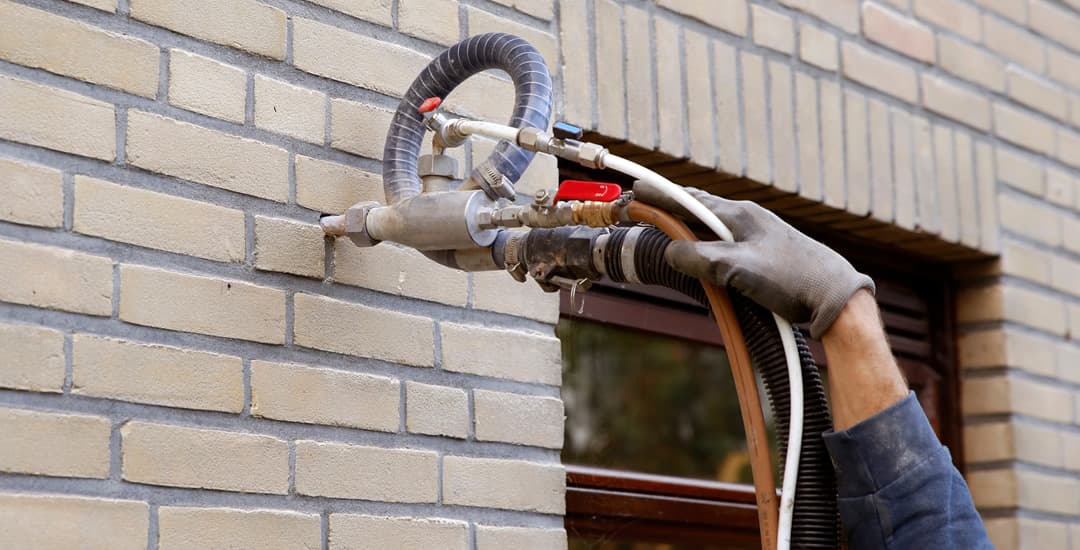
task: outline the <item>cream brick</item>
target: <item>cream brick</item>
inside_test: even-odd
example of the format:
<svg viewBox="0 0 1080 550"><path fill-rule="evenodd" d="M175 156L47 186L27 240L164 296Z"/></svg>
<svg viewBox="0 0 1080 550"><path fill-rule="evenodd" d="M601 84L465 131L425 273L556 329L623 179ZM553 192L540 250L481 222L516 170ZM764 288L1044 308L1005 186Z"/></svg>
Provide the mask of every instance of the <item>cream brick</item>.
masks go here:
<svg viewBox="0 0 1080 550"><path fill-rule="evenodd" d="M558 339L547 335L444 322L440 324L442 348L442 366L443 370L549 385L559 385L561 381L561 348ZM517 349L519 360L512 363L506 361L502 350Z"/></svg>
<svg viewBox="0 0 1080 550"><path fill-rule="evenodd" d="M986 518L983 522L989 538L996 549L1003 550L1017 550L1019 547L1019 534L1018 519L1015 517L997 517L995 518Z"/></svg>
<svg viewBox="0 0 1080 550"><path fill-rule="evenodd" d="M895 196L895 224L903 228L911 229L915 227L916 220L913 137L913 128L910 116L906 111L893 107L891 111L892 123L892 163L894 172Z"/></svg>
<svg viewBox="0 0 1080 550"><path fill-rule="evenodd" d="M383 144L394 113L390 110L366 104L336 98L331 101L331 146L346 151L381 161L383 154Z"/></svg>
<svg viewBox="0 0 1080 550"><path fill-rule="evenodd" d="M932 127L926 118L915 116L913 120L913 133L915 145L915 160L917 223L917 227L926 232L937 234L941 229L941 214L939 200L939 191L936 179L937 173L934 161L934 144Z"/></svg>
<svg viewBox="0 0 1080 550"><path fill-rule="evenodd" d="M515 0L514 7L520 11L541 19L550 20L554 17L554 8L551 0ZM501 3L506 3L508 0L497 0Z"/></svg>
<svg viewBox="0 0 1080 550"><path fill-rule="evenodd" d="M149 519L149 507L146 502L40 494L9 494L0 494L0 529L4 534L4 543L12 548L30 548L53 549L76 548L83 550L144 550L147 546Z"/></svg>
<svg viewBox="0 0 1080 550"><path fill-rule="evenodd" d="M300 293L294 297L294 342L299 346L417 366L433 366L434 339L431 319L332 299L324 297Z"/></svg>
<svg viewBox="0 0 1080 550"><path fill-rule="evenodd" d="M820 102L822 165L822 176L824 188L824 204L838 208L844 208L846 201L846 192L844 176L844 166L845 158L843 129L843 107L841 91L837 83L822 79L819 83Z"/></svg>
<svg viewBox="0 0 1080 550"><path fill-rule="evenodd" d="M288 199L288 152L281 148L187 123L140 111L129 111L126 146L128 163L155 172L240 193L283 202Z"/></svg>
<svg viewBox="0 0 1080 550"><path fill-rule="evenodd" d="M409 432L431 435L440 435L464 439L468 434L469 426L468 397L465 391L457 388L429 385L410 381L406 383L406 427Z"/></svg>
<svg viewBox="0 0 1080 550"><path fill-rule="evenodd" d="M254 122L257 127L276 133L317 144L324 143L326 130L325 125L327 104L327 96L320 92L299 87L257 74L254 79Z"/></svg>
<svg viewBox="0 0 1080 550"><path fill-rule="evenodd" d="M967 379L962 384L962 411L964 415L978 415L997 414L1011 412L1012 402L1011 404L1012 389L1009 377L1005 376L986 377Z"/></svg>
<svg viewBox="0 0 1080 550"><path fill-rule="evenodd" d="M421 53L372 37L302 18L295 18L293 30L293 59L296 67L307 72L398 97L402 96L414 78L428 64L428 58Z"/></svg>
<svg viewBox="0 0 1080 550"><path fill-rule="evenodd" d="M483 390L473 390L476 440L495 441L558 449L562 448L564 411L562 400L554 397L532 396Z"/></svg>
<svg viewBox="0 0 1080 550"><path fill-rule="evenodd" d="M312 2L363 20L370 21L388 27L392 26L392 3L388 0L312 0Z"/></svg>
<svg viewBox="0 0 1080 550"><path fill-rule="evenodd" d="M960 241L967 246L974 248L978 246L980 230L978 214L974 152L972 137L964 131L958 130L954 132L956 157L956 188Z"/></svg>
<svg viewBox="0 0 1080 550"><path fill-rule="evenodd" d="M1067 533L1069 526L1061 522L1022 517L1018 519L1019 525L1019 539L1025 548L1067 548L1069 537Z"/></svg>
<svg viewBox="0 0 1080 550"><path fill-rule="evenodd" d="M317 548L321 543L320 515L278 510L261 510L164 506L158 509L158 549L163 550L180 550L190 548L257 548L269 550L281 550L299 548Z"/></svg>
<svg viewBox="0 0 1080 550"><path fill-rule="evenodd" d="M1055 151L1056 138L1054 126L1024 111L995 102L993 106L995 134L1004 140L1019 146L1052 156Z"/></svg>
<svg viewBox="0 0 1080 550"><path fill-rule="evenodd" d="M933 63L935 59L934 35L932 31L924 25L877 4L865 2L862 6L863 33L872 41L912 58L927 63Z"/></svg>
<svg viewBox="0 0 1080 550"><path fill-rule="evenodd" d="M1075 55L1063 49L1052 46L1048 48L1047 59L1048 62L1047 73L1050 77L1075 90L1080 88L1080 56Z"/></svg>
<svg viewBox="0 0 1080 550"><path fill-rule="evenodd" d="M527 462L523 461L455 456L444 456L443 461L443 500L444 504L515 510L561 515L565 513L565 470L560 464Z"/></svg>
<svg viewBox="0 0 1080 550"><path fill-rule="evenodd" d="M0 207L0 219L20 224L47 227L60 227L63 223L63 185L61 172L51 168L10 159L0 158L0 195L4 196L4 200Z"/></svg>
<svg viewBox="0 0 1080 550"><path fill-rule="evenodd" d="M287 442L270 436L130 421L121 428L123 479L136 483L254 493L287 494L289 486L289 446Z"/></svg>
<svg viewBox="0 0 1080 550"><path fill-rule="evenodd" d="M1080 133L1073 132L1062 127L1058 127L1056 130L1058 144L1056 158L1061 161L1075 168L1080 168L1080 154L1076 154L1080 149Z"/></svg>
<svg viewBox="0 0 1080 550"><path fill-rule="evenodd" d="M965 462L972 464L1010 460L1015 457L1015 445L1013 439L1012 424L1001 422L995 423L967 425L963 429Z"/></svg>
<svg viewBox="0 0 1080 550"><path fill-rule="evenodd" d="M691 161L698 165L710 168L716 166L716 141L714 129L714 117L710 114L715 112L713 101L712 82L710 78L709 39L705 36L687 28L684 33L686 57L687 109L688 113L689 147L689 154ZM789 85L788 83L790 105L790 82ZM711 115L700 116L707 113Z"/></svg>
<svg viewBox="0 0 1080 550"><path fill-rule="evenodd" d="M261 270L276 271L317 278L323 278L325 269L324 234L319 225L300 223L292 220L259 216L255 216L254 229L254 255L255 267Z"/></svg>
<svg viewBox="0 0 1080 550"><path fill-rule="evenodd" d="M111 13L116 11L117 7L117 0L68 0L68 1L106 11Z"/></svg>
<svg viewBox="0 0 1080 550"><path fill-rule="evenodd" d="M109 474L111 420L96 416L61 414L15 409L0 408L0 471L35 475L105 479Z"/></svg>
<svg viewBox="0 0 1080 550"><path fill-rule="evenodd" d="M871 98L868 102L870 163L870 192L871 198L870 211L876 219L889 222L893 221L893 199L894 191L893 186L891 153L892 149L890 135L889 108L885 103L879 100Z"/></svg>
<svg viewBox="0 0 1080 550"><path fill-rule="evenodd" d="M999 228L996 196L997 192L996 177L994 173L992 147L984 141L978 141L976 145L976 183L979 206L980 232L980 243L983 250L993 253L997 253L999 248Z"/></svg>
<svg viewBox="0 0 1080 550"><path fill-rule="evenodd" d="M1045 188L1045 176L1043 168L1037 160L1020 152L1004 147L997 147L995 155L995 167L999 179L1010 186L1035 195L1043 195Z"/></svg>
<svg viewBox="0 0 1080 550"><path fill-rule="evenodd" d="M821 165L821 152L819 134L817 81L809 75L802 72L796 72L795 77L796 111L796 136L798 151L798 163L799 195L812 200L820 200L822 196Z"/></svg>
<svg viewBox="0 0 1080 550"><path fill-rule="evenodd" d="M1074 515L1080 512L1080 482L1066 475L1057 475L1033 471L1017 470L1017 480L1018 505L1026 509L1066 515ZM1064 538L1063 531L1060 536L1055 538ZM1055 545L1048 548L1064 546ZM1053 542L1047 539L1048 544Z"/></svg>
<svg viewBox="0 0 1080 550"><path fill-rule="evenodd" d="M1058 430L1053 428L1025 423L1015 423L1013 430L1015 441L1017 459L1024 462L1059 468L1063 468L1064 462L1062 433Z"/></svg>
<svg viewBox="0 0 1080 550"><path fill-rule="evenodd" d="M626 54L623 39L622 16L621 5L611 0L596 0L594 4L595 8L595 46L598 97L597 106L597 130L607 136L621 139L627 136L626 109L626 85L624 77L624 62ZM697 34L697 40L702 50L706 47L705 38ZM707 72L706 77L698 80L708 83ZM689 48L691 38L687 36L687 48Z"/></svg>
<svg viewBox="0 0 1080 550"><path fill-rule="evenodd" d="M1005 92L1005 72L1004 63L993 55L980 48L946 35L939 35L937 45L939 65L945 70L963 79L996 92Z"/></svg>
<svg viewBox="0 0 1080 550"><path fill-rule="evenodd" d="M444 267L425 257L418 251L388 243L384 243L372 248L359 248L347 239L338 239L334 246L334 279L338 282L372 289L392 294L414 297L459 306L466 305L468 294L468 276L465 272Z"/></svg>
<svg viewBox="0 0 1080 550"><path fill-rule="evenodd" d="M477 550L500 550L508 548L529 548L535 550L567 550L567 532L562 529L545 529L514 527L505 527L478 525L476 533Z"/></svg>
<svg viewBox="0 0 1080 550"><path fill-rule="evenodd" d="M113 33L73 20L4 0L0 5L0 59L102 85L150 98L157 95L158 81L159 48L141 39Z"/></svg>
<svg viewBox="0 0 1080 550"><path fill-rule="evenodd" d="M533 45L541 54L544 58L546 65L550 68L558 67L558 51L555 39L551 34L533 27L525 25L470 6L466 8L467 12L468 32L470 36L491 32L500 32L509 33L523 38Z"/></svg>
<svg viewBox="0 0 1080 550"><path fill-rule="evenodd" d="M740 53L741 74L743 105L743 120L745 124L746 176L758 182L772 183L771 164L769 145L769 128L765 64L762 56L744 51Z"/></svg>
<svg viewBox="0 0 1080 550"><path fill-rule="evenodd" d="M0 263L0 280L5 281L0 287L0 301L89 314L107 316L112 313L112 261L108 258L57 248L4 240L0 240L0 257L7 260Z"/></svg>
<svg viewBox="0 0 1080 550"><path fill-rule="evenodd" d="M286 12L254 0L235 0L228 2L219 2L215 0L130 0L130 16L136 19L200 39L236 48L278 60L285 60L286 44Z"/></svg>
<svg viewBox="0 0 1080 550"><path fill-rule="evenodd" d="M910 67L875 53L857 44L845 41L841 46L843 67L843 72L846 77L897 98L908 103L916 103L918 96L918 83L915 71Z"/></svg>
<svg viewBox="0 0 1080 550"><path fill-rule="evenodd" d="M168 99L170 104L198 113L237 123L243 123L245 119L246 99L246 74L242 69L221 63L211 59L178 49L171 49L169 53L169 74Z"/></svg>
<svg viewBox="0 0 1080 550"><path fill-rule="evenodd" d="M296 197L297 204L324 213L341 213L354 204L363 201L382 201L384 197L381 174L366 171L345 165L301 155L297 155L295 161Z"/></svg>
<svg viewBox="0 0 1080 550"><path fill-rule="evenodd" d="M1056 289L1076 296L1080 296L1080 263L1062 256L1053 256L1051 259L1051 284Z"/></svg>
<svg viewBox="0 0 1080 550"><path fill-rule="evenodd" d="M1067 7L1057 6L1044 0L1029 0L1029 17L1028 24L1034 32L1063 44L1075 50L1080 50L1080 36L1075 32L1080 26L1080 17L1075 10Z"/></svg>
<svg viewBox="0 0 1080 550"><path fill-rule="evenodd" d="M390 502L421 503L436 503L438 496L438 456L437 452L406 449L390 449L311 441L296 441L295 485L297 493L303 495Z"/></svg>
<svg viewBox="0 0 1080 550"><path fill-rule="evenodd" d="M78 174L75 178L73 231L126 243L219 261L232 262L243 262L245 254L245 225L244 212L211 204L116 184Z"/></svg>
<svg viewBox="0 0 1080 550"><path fill-rule="evenodd" d="M836 26L849 33L858 33L860 28L859 0L780 0L783 5L800 10L823 20L832 25Z"/></svg>
<svg viewBox="0 0 1080 550"><path fill-rule="evenodd" d="M959 342L961 368L988 368L1005 367L1016 368L1044 376L1053 376L1055 372L1055 348L1053 340L1047 338L1009 329L973 332L962 336Z"/></svg>
<svg viewBox="0 0 1080 550"><path fill-rule="evenodd" d="M804 23L800 25L799 40L799 52L802 60L827 71L837 71L839 67L838 42L836 36L829 32L812 25Z"/></svg>
<svg viewBox="0 0 1080 550"><path fill-rule="evenodd" d="M1072 433L1063 433L1063 451L1065 467L1069 470L1075 472L1080 470L1080 437Z"/></svg>
<svg viewBox="0 0 1080 550"><path fill-rule="evenodd" d="M968 484L975 506L981 508L1015 507L1017 503L1017 481L1015 473L1012 469L997 469L993 470L981 470L969 472L967 476Z"/></svg>
<svg viewBox="0 0 1080 550"><path fill-rule="evenodd" d="M720 2L702 2L694 0L658 0L660 6L701 21L708 25L738 36L747 36L747 4L745 0L735 0Z"/></svg>
<svg viewBox="0 0 1080 550"><path fill-rule="evenodd" d="M934 153L937 185L936 194L937 202L936 207L942 238L949 241L957 241L959 236L957 194L955 176L955 163L953 131L949 128L939 124L935 124L933 129L934 141Z"/></svg>
<svg viewBox="0 0 1080 550"><path fill-rule="evenodd" d="M983 42L987 48L1007 59L1018 63L1031 71L1042 72L1045 67L1046 46L1041 39L1021 28L1011 24L991 15L984 15L983 22L985 36L989 38Z"/></svg>
<svg viewBox="0 0 1080 550"><path fill-rule="evenodd" d="M1056 214L1050 209L1039 203L1010 195L1002 195L999 198L1000 219L1002 228L1033 239L1048 245L1057 246L1062 243L1062 226Z"/></svg>
<svg viewBox="0 0 1080 550"><path fill-rule="evenodd" d="M1008 319L1054 334L1062 336L1066 333L1067 320L1064 305L1060 299L1049 294L1018 287L1005 287L1004 292L1004 307Z"/></svg>
<svg viewBox="0 0 1080 550"><path fill-rule="evenodd" d="M1052 202L1068 208L1073 206L1076 200L1078 187L1080 187L1080 182L1068 172L1051 166L1047 170L1047 175L1046 198Z"/></svg>
<svg viewBox="0 0 1080 550"><path fill-rule="evenodd" d="M406 34L444 45L451 45L457 42L459 38L459 30L457 25L459 4L456 0L400 0L398 6L398 29ZM383 0L378 2L382 4L388 3Z"/></svg>
<svg viewBox="0 0 1080 550"><path fill-rule="evenodd" d="M1075 383L1080 382L1080 346L1074 345L1075 341L1057 342L1056 351L1057 374L1060 379ZM1080 455L1076 455L1076 459L1080 464Z"/></svg>
<svg viewBox="0 0 1080 550"><path fill-rule="evenodd" d="M664 152L677 157L684 156L687 148L685 143L686 117L682 93L682 68L685 61L680 54L680 26L664 18L654 18L656 57L666 61L657 64L655 85L658 108L658 125L659 147Z"/></svg>
<svg viewBox="0 0 1080 550"><path fill-rule="evenodd" d="M0 74L0 138L111 162L116 158L115 113L112 105L78 94L6 76Z"/></svg>
<svg viewBox="0 0 1080 550"><path fill-rule="evenodd" d="M555 323L559 316L559 294L543 292L539 287L532 283L526 284L519 283L502 272L478 272L472 274L473 288L473 308L480 310L491 311L538 320L550 324Z"/></svg>
<svg viewBox="0 0 1080 550"><path fill-rule="evenodd" d="M715 93L716 127L724 130L717 132L717 147L718 165L721 170L733 175L742 175L744 170L743 159L743 130L740 116L741 110L738 94L738 86L733 85L714 85ZM713 49L714 77L716 82L738 83L738 73L735 48L727 44L719 41L712 41ZM633 120L635 109L631 109L630 119ZM630 41L632 45L637 41Z"/></svg>
<svg viewBox="0 0 1080 550"><path fill-rule="evenodd" d="M353 372L255 360L251 364L251 415L258 417L313 424L322 424L389 432L397 432L399 425L400 383L396 379Z"/></svg>
<svg viewBox="0 0 1080 550"><path fill-rule="evenodd" d="M0 324L0 349L4 350L3 358L0 362L0 387L21 390L56 393L61 392L64 383L65 369L64 335L60 332L49 328L26 325Z"/></svg>
<svg viewBox="0 0 1080 550"><path fill-rule="evenodd" d="M504 78L494 76L492 73L482 73L469 78L446 97L443 105L445 109L477 119L504 123L511 118L515 99L515 91L512 82Z"/></svg>
<svg viewBox="0 0 1080 550"><path fill-rule="evenodd" d="M1013 0L975 0L976 4L986 8L998 14L1020 23L1026 23L1027 19L1027 2L1020 2Z"/></svg>
<svg viewBox="0 0 1080 550"><path fill-rule="evenodd" d="M957 293L956 316L956 321L960 324L984 321L1000 320L1004 318L1004 288L1000 286L981 287L964 289Z"/></svg>
<svg viewBox="0 0 1080 550"><path fill-rule="evenodd" d="M1050 285L1050 255L1038 249L1029 247L1011 240L1006 240L1003 247L1001 262L1002 271L1007 274L1013 275L1045 285Z"/></svg>
<svg viewBox="0 0 1080 550"><path fill-rule="evenodd" d="M786 64L770 60L768 64L769 78L769 94L770 104L769 113L772 141L773 182L778 189L794 192L798 189L797 160L795 138L795 121L792 77L790 68Z"/></svg>
<svg viewBox="0 0 1080 550"><path fill-rule="evenodd" d="M464 550L468 547L467 536L468 526L465 522L442 519L425 519L394 517L381 517L334 513L329 518L329 549L334 550L380 550L386 548L394 548L402 550L425 550L435 548L450 550Z"/></svg>
<svg viewBox="0 0 1080 550"><path fill-rule="evenodd" d="M284 344L285 328L285 292L240 281L185 274L140 265L121 265L121 292L119 310L120 319L129 323L228 338L236 338L272 344Z"/></svg>
<svg viewBox="0 0 1080 550"><path fill-rule="evenodd" d="M791 17L755 4L751 6L752 24L754 31L754 43L761 46L783 53L793 54L795 47L795 34L794 27Z"/></svg>
<svg viewBox="0 0 1080 550"><path fill-rule="evenodd" d="M72 376L72 394L174 407L239 413L244 405L243 369L240 357L153 344L147 344L86 334L76 334L73 339Z"/></svg>
<svg viewBox="0 0 1080 550"><path fill-rule="evenodd" d="M563 115L567 122L583 127L594 128L592 94L593 69L591 51L588 7L586 2L558 2L560 15L559 36L563 62L561 66L563 93ZM632 138L637 130L635 141L650 146L654 143L651 135L654 113L652 99L651 63L627 64L627 80L633 84L626 88L627 95L632 97L636 87L646 90L647 94L637 91L637 101L629 100L647 112L635 117L633 110L628 114ZM635 8L627 8L625 19L628 34L633 27L645 43L644 53L648 51L648 17L643 11ZM627 44L627 57L632 56L635 48L635 40ZM640 117L649 121L647 126L635 122ZM643 132L650 132L648 141L642 141Z"/></svg>
<svg viewBox="0 0 1080 550"><path fill-rule="evenodd" d="M991 116L990 101L982 96L942 78L928 74L922 74L921 80L923 104L929 110L953 119L978 129L986 131L991 128Z"/></svg>
<svg viewBox="0 0 1080 550"><path fill-rule="evenodd" d="M1063 90L1052 84L1044 81L1022 69L1010 65L1007 70L1007 87L1009 96L1020 103L1059 119L1066 119L1068 112L1067 99Z"/></svg>
<svg viewBox="0 0 1080 550"><path fill-rule="evenodd" d="M869 210L871 181L869 171L868 131L866 97L850 89L846 89L844 94L846 147L845 151L847 187L847 210L857 215L865 215Z"/></svg>
<svg viewBox="0 0 1080 550"><path fill-rule="evenodd" d="M913 9L917 17L931 23L952 31L973 41L979 41L981 37L981 27L978 10L972 6L957 0L914 0Z"/></svg>

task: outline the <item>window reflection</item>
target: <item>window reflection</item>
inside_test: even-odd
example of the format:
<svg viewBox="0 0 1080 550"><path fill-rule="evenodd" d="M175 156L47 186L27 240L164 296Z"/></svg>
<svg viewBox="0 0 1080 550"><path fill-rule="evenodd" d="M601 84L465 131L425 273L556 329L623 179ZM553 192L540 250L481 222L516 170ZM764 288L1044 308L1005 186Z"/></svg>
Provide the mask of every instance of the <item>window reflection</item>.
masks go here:
<svg viewBox="0 0 1080 550"><path fill-rule="evenodd" d="M566 437L563 459L565 463L740 483L752 483L738 403L726 354L722 348L671 337L564 317L556 328L563 348L563 396L567 410ZM587 546L591 548L637 550L639 546ZM671 546L646 546L641 548L682 548Z"/></svg>

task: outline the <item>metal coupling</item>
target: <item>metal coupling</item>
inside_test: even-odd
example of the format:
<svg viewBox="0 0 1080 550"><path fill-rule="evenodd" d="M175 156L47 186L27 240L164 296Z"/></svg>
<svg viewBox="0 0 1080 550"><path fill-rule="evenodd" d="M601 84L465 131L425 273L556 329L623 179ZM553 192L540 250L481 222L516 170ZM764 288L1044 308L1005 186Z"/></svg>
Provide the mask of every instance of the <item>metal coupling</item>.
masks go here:
<svg viewBox="0 0 1080 550"><path fill-rule="evenodd" d="M424 192L450 191L456 178L457 168L457 160L445 154L420 155L418 162L418 175L421 179Z"/></svg>
<svg viewBox="0 0 1080 550"><path fill-rule="evenodd" d="M327 236L348 236L357 247L371 247L381 242L370 234L367 227L367 216L373 210L382 206L377 202L369 201L355 204L342 215L326 216L320 219L320 225Z"/></svg>
<svg viewBox="0 0 1080 550"><path fill-rule="evenodd" d="M448 116L438 109L424 115L425 120L425 124L434 134L434 143L436 147L450 148L457 147L465 143L468 137L459 130L459 124L462 119Z"/></svg>

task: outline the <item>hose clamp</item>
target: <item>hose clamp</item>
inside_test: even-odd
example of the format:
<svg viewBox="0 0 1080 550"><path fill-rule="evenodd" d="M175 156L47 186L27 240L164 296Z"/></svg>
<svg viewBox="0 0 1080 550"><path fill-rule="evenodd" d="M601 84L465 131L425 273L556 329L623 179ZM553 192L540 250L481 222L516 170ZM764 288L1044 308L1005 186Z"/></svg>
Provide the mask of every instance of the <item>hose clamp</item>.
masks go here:
<svg viewBox="0 0 1080 550"><path fill-rule="evenodd" d="M620 263L626 282L633 283L642 283L636 271L635 260L636 245L641 235L645 229L643 226L633 226L627 233L623 241L620 253Z"/></svg>

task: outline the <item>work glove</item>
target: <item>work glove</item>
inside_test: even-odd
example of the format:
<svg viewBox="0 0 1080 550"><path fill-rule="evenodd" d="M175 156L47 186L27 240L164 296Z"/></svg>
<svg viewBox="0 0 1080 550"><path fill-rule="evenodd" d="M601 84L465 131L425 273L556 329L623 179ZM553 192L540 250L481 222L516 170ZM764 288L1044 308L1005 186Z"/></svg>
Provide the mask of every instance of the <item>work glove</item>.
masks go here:
<svg viewBox="0 0 1080 550"><path fill-rule="evenodd" d="M734 288L764 307L795 323L809 322L811 335L818 339L827 331L853 294L864 288L874 292L875 287L871 278L855 270L848 261L830 248L798 231L771 212L752 202L727 200L694 188L685 189L718 216L733 233L735 242L711 241L703 242L675 241L665 250L665 258L675 269L691 276ZM686 220L693 220L688 212L655 186L640 181L634 189L636 199L667 211Z"/></svg>

